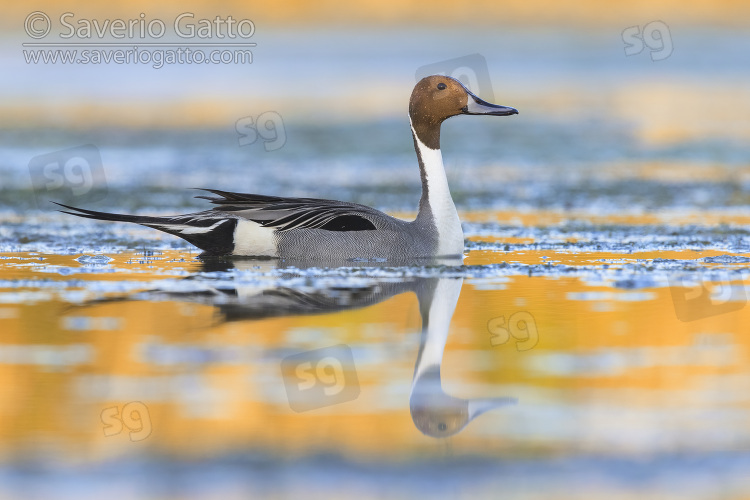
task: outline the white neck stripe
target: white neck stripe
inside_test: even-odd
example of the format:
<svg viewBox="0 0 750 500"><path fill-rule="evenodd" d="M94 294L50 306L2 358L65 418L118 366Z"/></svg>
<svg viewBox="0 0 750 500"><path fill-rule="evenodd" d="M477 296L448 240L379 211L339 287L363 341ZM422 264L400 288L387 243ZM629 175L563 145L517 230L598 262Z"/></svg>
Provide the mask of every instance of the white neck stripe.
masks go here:
<svg viewBox="0 0 750 500"><path fill-rule="evenodd" d="M426 185L423 189L427 188L428 197L427 201L435 221L439 236L438 256L463 255L463 234L460 221L450 193L443 163L441 150L429 148L421 141L412 125L411 129L414 136L416 145L423 164Z"/></svg>

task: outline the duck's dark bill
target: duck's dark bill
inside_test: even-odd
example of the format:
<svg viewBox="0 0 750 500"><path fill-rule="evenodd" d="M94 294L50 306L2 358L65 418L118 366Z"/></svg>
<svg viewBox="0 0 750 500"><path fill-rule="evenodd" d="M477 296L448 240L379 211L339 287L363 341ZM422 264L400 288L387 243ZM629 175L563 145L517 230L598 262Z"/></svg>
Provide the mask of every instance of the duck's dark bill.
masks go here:
<svg viewBox="0 0 750 500"><path fill-rule="evenodd" d="M487 115L504 116L518 114L518 112L515 108L492 104L485 101L470 93L469 93L468 104L464 108L463 113L471 115Z"/></svg>

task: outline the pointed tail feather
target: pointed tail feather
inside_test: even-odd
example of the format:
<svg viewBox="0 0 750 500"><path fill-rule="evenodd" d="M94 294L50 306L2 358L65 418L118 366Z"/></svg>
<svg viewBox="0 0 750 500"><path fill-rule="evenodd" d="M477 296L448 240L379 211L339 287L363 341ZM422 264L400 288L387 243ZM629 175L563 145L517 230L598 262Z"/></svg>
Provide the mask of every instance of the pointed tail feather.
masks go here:
<svg viewBox="0 0 750 500"><path fill-rule="evenodd" d="M155 224L164 223L172 218L166 217L158 217L140 216L102 212L78 208L55 202L51 202L57 205L73 211L59 210L60 212L81 217L100 220L122 222L130 222L140 224Z"/></svg>
<svg viewBox="0 0 750 500"><path fill-rule="evenodd" d="M234 236L237 220L214 212L206 212L166 217L141 216L110 213L83 209L53 202L58 205L67 209L59 212L91 219L120 222L130 222L150 227L180 237L204 251L203 256L216 255L231 255L234 249Z"/></svg>

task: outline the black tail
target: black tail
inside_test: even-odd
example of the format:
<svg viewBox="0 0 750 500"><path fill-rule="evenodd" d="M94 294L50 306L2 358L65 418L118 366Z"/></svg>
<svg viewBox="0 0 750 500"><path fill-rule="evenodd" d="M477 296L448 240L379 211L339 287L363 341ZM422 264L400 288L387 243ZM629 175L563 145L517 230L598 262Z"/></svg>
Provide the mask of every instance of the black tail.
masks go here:
<svg viewBox="0 0 750 500"><path fill-rule="evenodd" d="M211 210L192 214L162 217L140 216L101 212L78 208L54 202L53 203L72 211L60 210L60 212L81 217L99 220L134 223L150 227L180 237L204 251L203 256L231 255L234 249L234 232L238 221L234 218L229 218L225 215Z"/></svg>

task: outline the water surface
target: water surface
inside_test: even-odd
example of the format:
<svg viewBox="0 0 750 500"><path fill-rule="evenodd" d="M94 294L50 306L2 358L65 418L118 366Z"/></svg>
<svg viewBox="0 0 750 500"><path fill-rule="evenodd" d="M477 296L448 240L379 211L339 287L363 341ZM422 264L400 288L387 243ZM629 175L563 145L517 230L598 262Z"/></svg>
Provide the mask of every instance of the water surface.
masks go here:
<svg viewBox="0 0 750 500"><path fill-rule="evenodd" d="M143 73L144 68L23 68L26 79L5 79L3 95L26 101L8 117L0 148L0 498L219 498L328 496L336 498L456 497L579 498L745 498L750 494L749 336L750 189L748 157L746 35L729 30L688 30L673 24L674 55L663 61L624 56L620 32L513 31L460 36L450 55L434 31L409 38L405 32L363 33L355 44L347 33L270 33L260 42L257 66L204 73L188 67ZM204 261L183 241L151 229L79 219L56 212L52 200L104 211L171 215L208 208L190 189L205 187L268 194L333 198L365 203L400 216L413 218L419 196L419 179L405 110L416 67L476 51L486 56L497 102L518 107L522 114L506 119L454 118L443 126L443 149L449 182L464 225L466 258L458 262L344 262L337 266L257 260ZM76 171L63 190L47 189L33 158L90 144L96 155L90 189L76 195ZM263 140L241 147L235 121L271 109L283 116L284 147L267 151ZM302 86L294 77L302 70L309 76Z"/></svg>

